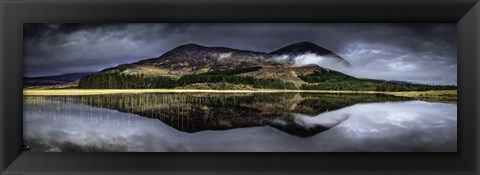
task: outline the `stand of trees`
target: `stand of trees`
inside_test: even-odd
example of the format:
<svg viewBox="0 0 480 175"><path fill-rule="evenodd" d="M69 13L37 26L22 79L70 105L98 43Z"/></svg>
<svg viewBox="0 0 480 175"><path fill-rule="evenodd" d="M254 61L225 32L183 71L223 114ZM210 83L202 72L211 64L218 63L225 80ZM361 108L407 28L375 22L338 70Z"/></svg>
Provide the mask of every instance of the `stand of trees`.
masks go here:
<svg viewBox="0 0 480 175"><path fill-rule="evenodd" d="M210 72L202 73L202 75L211 75L215 74L228 75L234 75L249 72L256 71L262 68L261 66L257 66L253 67L239 68L234 69L230 69L215 71Z"/></svg>
<svg viewBox="0 0 480 175"><path fill-rule="evenodd" d="M138 89L143 88L147 89L156 88L173 88L196 83L222 83L222 85L226 87L226 83L239 84L251 85L256 88L273 89L295 89L297 88L292 82L284 82L278 79L263 79L251 77L240 76L218 73L207 73L195 75L195 74L184 76L177 80L169 77L159 76L145 76L141 74L139 75L130 75L115 73L100 73L88 75L82 78L79 83L79 88L84 89Z"/></svg>
<svg viewBox="0 0 480 175"><path fill-rule="evenodd" d="M220 83L221 89L226 89L226 83L250 85L255 88L268 89L299 89L294 83L289 82L285 82L279 79L269 78L258 78L247 76L240 76L236 74L247 72L256 71L262 67L250 67L252 68L231 69L198 74L186 75L177 80L169 77L161 76L146 76L142 74L134 75L130 75L118 73L99 73L87 75L80 80L79 84L79 88L86 89L138 89L161 88L174 88L196 83ZM332 71L330 72L315 72L309 75L298 76L307 83L298 87L303 90L347 90L370 91L415 91L438 90L447 90L456 89L456 86L449 86L427 85L404 83L375 80L370 80L358 79L339 72Z"/></svg>
<svg viewBox="0 0 480 175"><path fill-rule="evenodd" d="M351 76L346 75L342 73L333 71L328 71L330 72L325 72L319 73L321 72L315 72L311 74L302 76L297 76L301 79L306 82L311 83L316 83L330 81L342 81L353 80L357 80L357 79Z"/></svg>
<svg viewBox="0 0 480 175"><path fill-rule="evenodd" d="M130 75L115 73L99 73L95 74L92 74L84 77L80 80L79 84L79 88L84 89L132 89L143 88L147 89L156 88L174 88L176 82L173 78L160 76L146 76L142 74L138 75Z"/></svg>
<svg viewBox="0 0 480 175"><path fill-rule="evenodd" d="M298 77L309 83L301 85L301 89L306 90L347 90L370 91L416 91L439 90L452 90L457 88L454 86L447 86L431 85L415 84L395 82L384 81L376 80L365 80L359 79L337 72L330 72L320 73L316 72L309 75L303 76Z"/></svg>
<svg viewBox="0 0 480 175"><path fill-rule="evenodd" d="M319 83L303 84L300 89L307 90L348 90L371 91L416 91L439 90L452 90L457 88L453 86L447 86L425 85L408 84L402 83L386 83L388 82L382 83L373 82L351 81L342 81L338 82L325 82Z"/></svg>

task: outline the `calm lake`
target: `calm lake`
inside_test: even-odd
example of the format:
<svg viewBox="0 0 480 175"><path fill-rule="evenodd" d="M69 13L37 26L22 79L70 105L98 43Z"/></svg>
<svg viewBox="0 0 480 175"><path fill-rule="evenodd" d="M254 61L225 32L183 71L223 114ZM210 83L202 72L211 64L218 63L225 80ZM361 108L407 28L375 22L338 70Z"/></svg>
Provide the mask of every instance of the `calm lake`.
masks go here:
<svg viewBox="0 0 480 175"><path fill-rule="evenodd" d="M252 151L271 152L402 152L455 152L457 148L457 105L453 103L439 103L420 101L409 98L375 94L334 94L312 93L141 93L139 94L122 94L75 96L24 96L24 141L33 151L44 152L176 152L198 152L202 151L215 152L248 152Z"/></svg>

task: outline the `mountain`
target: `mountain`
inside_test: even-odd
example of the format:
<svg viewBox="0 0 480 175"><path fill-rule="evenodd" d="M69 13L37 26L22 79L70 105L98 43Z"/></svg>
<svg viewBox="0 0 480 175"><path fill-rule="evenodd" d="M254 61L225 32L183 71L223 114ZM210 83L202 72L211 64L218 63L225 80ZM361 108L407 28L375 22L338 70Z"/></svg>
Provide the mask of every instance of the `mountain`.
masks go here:
<svg viewBox="0 0 480 175"><path fill-rule="evenodd" d="M92 73L93 72L84 72L80 73L72 73L59 75L49 76L29 77L24 77L23 80L24 87L39 86L47 86L56 85L73 82L79 80L83 77Z"/></svg>
<svg viewBox="0 0 480 175"><path fill-rule="evenodd" d="M316 56L320 56L329 60L324 60L331 63L329 64L337 64L340 66L344 66L349 67L350 63L338 55L329 50L328 50L313 43L309 42L298 42L300 43L295 43L281 48L272 52L269 53L278 57L278 56L282 56L284 57L282 61L285 61L286 63L293 64L295 63L295 58L302 55L308 54L312 54Z"/></svg>
<svg viewBox="0 0 480 175"><path fill-rule="evenodd" d="M301 42L292 44L269 53L234 49L223 47L208 47L195 44L187 44L179 46L155 58L151 58L128 64L121 64L81 78L78 84L79 88L115 89L142 88L217 89L293 89L316 90L351 90L374 91L396 91L442 89L452 89L453 87L442 87L376 80L359 79L335 70L339 66L349 67L350 63L331 51L309 42ZM309 65L305 61L302 66L295 62L302 61L307 58L311 61L319 61Z"/></svg>
<svg viewBox="0 0 480 175"><path fill-rule="evenodd" d="M122 64L118 66L106 69L100 72L109 73L119 73L132 75L141 74L155 76L163 76L175 78L179 78L185 75L203 73L215 71L219 71L229 69L244 68L257 66L281 69L296 67L293 63L276 60L277 54L298 55L304 53L314 53L324 55L333 55L339 61L349 66L349 63L337 55L323 48L312 43L303 42L288 46L270 53L241 50L223 47L207 47L192 43L179 46L171 50L156 58L151 58L128 64Z"/></svg>
<svg viewBox="0 0 480 175"><path fill-rule="evenodd" d="M121 72L127 74L136 74L140 72L145 74L154 75L159 75L177 78L183 75L195 73L202 73L227 69L251 67L256 66L281 66L282 64L275 61L271 55L267 53L241 50L223 47L207 47L192 43L179 46L171 50L156 58L152 58L143 60L129 64L123 64L116 67L106 69L101 72Z"/></svg>
<svg viewBox="0 0 480 175"><path fill-rule="evenodd" d="M196 71L203 68L207 68L213 70L217 70L233 68L249 67L267 64L275 64L270 55L266 53L234 49L222 47L207 47L195 44L186 44L173 49L156 58L140 61L132 64L175 69L192 68L192 71Z"/></svg>

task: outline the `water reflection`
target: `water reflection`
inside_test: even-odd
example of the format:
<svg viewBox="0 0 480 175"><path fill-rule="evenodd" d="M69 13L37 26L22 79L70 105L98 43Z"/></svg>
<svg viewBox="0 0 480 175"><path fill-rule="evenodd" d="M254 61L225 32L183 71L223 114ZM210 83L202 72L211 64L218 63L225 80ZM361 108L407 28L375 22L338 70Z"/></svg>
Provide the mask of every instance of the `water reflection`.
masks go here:
<svg viewBox="0 0 480 175"><path fill-rule="evenodd" d="M367 95L307 94L285 94L144 94L68 97L52 97L26 96L24 102L24 137L26 144L32 147L32 151L456 151L456 104L431 103L387 96Z"/></svg>
<svg viewBox="0 0 480 175"><path fill-rule="evenodd" d="M392 100L406 100L403 98L391 96L366 94L362 95L356 94L310 94L288 93L260 93L254 94L250 93L238 94L186 93L146 93L144 94L127 94L88 96L80 97L80 101L85 104L92 106L117 110L123 112L133 113L144 117L155 118L172 127L181 131L192 133L207 130L227 130L229 129L268 125L293 135L304 137L312 136L329 128L334 126L347 118L346 116L339 116L334 119L337 123L326 125L321 123L311 124L308 128L297 122L299 114L305 114L301 116L315 116L326 111L339 109L356 103Z"/></svg>

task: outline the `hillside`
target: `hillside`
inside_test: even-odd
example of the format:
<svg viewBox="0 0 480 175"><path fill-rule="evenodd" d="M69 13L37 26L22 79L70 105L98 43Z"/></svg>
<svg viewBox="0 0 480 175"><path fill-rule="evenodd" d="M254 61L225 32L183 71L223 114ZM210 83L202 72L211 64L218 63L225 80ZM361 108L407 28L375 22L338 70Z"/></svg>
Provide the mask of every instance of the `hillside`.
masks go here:
<svg viewBox="0 0 480 175"><path fill-rule="evenodd" d="M93 72L85 72L83 73L74 73L66 74L51 76L30 77L24 77L23 79L23 83L24 87L46 86L48 86L57 85L69 83L79 80L83 77L92 73Z"/></svg>
<svg viewBox="0 0 480 175"><path fill-rule="evenodd" d="M339 64L349 67L350 63L336 54L315 44L306 42L301 42L289 45L269 53L234 49L223 47L208 47L195 44L188 44L179 46L156 58L151 58L128 64L122 64L118 66L105 69L99 72L83 77L79 82L78 88L89 89L105 89L178 88L183 89L187 88L202 89L286 89L327 90L356 90L379 91L397 91L455 89L457 88L452 86L435 86L414 84L402 82L393 82L378 80L361 79L330 69L317 65L307 65L299 66L295 64L294 57L304 54L313 54L330 59L329 64ZM278 60L279 55L284 59Z"/></svg>
<svg viewBox="0 0 480 175"><path fill-rule="evenodd" d="M190 43L179 46L171 50L156 58L151 58L128 64L122 64L118 66L105 69L100 72L107 73L138 74L139 73L148 74L154 76L164 76L178 78L183 75L204 73L209 72L230 69L253 67L257 66L268 67L292 67L294 63L287 63L276 59L280 52L274 52L270 53L241 50L223 47L208 47ZM280 49L282 54L293 55L299 54L299 51L324 55L337 55L312 43L301 42L286 46L285 49ZM341 57L337 56L338 62L343 62L350 64ZM149 69L140 71L137 69ZM304 46L309 44L309 47Z"/></svg>

